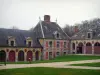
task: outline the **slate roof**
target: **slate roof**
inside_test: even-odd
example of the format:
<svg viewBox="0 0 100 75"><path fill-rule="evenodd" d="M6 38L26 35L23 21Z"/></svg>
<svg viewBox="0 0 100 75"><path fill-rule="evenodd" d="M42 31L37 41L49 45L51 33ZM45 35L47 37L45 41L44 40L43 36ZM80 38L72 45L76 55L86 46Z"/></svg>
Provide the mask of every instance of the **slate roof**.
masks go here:
<svg viewBox="0 0 100 75"><path fill-rule="evenodd" d="M59 32L60 34L60 39L67 39L67 40L71 38L66 34L65 34L61 28L57 23L53 22L47 23L43 21L41 21L42 26L42 30L41 27L40 23L38 23L32 32L34 37L35 36L38 38L43 38L42 31L43 29L44 37L45 38L49 38L56 39L54 36L54 32Z"/></svg>
<svg viewBox="0 0 100 75"><path fill-rule="evenodd" d="M8 46L7 42L8 38L8 36L12 36L15 37L16 45L18 47L26 47L26 41L25 43L26 37L31 37L31 35L30 31L26 30L12 29L8 29L0 28L0 46ZM41 46L38 42L38 46L37 43L33 43L33 46L31 47L41 47ZM34 41L33 40L33 42L34 42Z"/></svg>
<svg viewBox="0 0 100 75"><path fill-rule="evenodd" d="M87 38L87 33L90 32L92 32L92 39L100 39L100 25L96 26L95 24L95 26L84 29L72 36L71 39L81 40L85 40L89 38Z"/></svg>
<svg viewBox="0 0 100 75"><path fill-rule="evenodd" d="M19 47L26 47L26 41L25 43L26 37L31 37L33 41L33 46L31 47L42 47L40 44L39 39L42 38L43 38L43 34L42 34L40 22L39 22L33 30L26 30L12 29L8 29L0 28L0 46L8 46L7 42L8 38L8 36L12 36L15 37L16 46ZM57 32L61 33L60 34L60 39L65 39L69 40L70 38L59 26L59 25L54 22L50 22L49 24L43 21L41 21L43 33L44 33L45 38L50 39L57 39L54 37L54 33Z"/></svg>

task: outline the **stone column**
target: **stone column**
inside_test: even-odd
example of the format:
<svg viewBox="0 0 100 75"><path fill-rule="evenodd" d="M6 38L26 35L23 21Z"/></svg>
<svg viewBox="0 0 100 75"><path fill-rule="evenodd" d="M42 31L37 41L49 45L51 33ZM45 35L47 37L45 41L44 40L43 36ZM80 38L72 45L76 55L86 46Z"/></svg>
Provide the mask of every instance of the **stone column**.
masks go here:
<svg viewBox="0 0 100 75"><path fill-rule="evenodd" d="M35 52L33 52L33 61L35 61Z"/></svg>
<svg viewBox="0 0 100 75"><path fill-rule="evenodd" d="M27 61L26 56L27 58L27 52L24 52L24 61Z"/></svg>
<svg viewBox="0 0 100 75"><path fill-rule="evenodd" d="M41 51L39 51L39 60L41 60Z"/></svg>
<svg viewBox="0 0 100 75"><path fill-rule="evenodd" d="M78 44L76 42L75 47L75 54L77 54L77 48Z"/></svg>
<svg viewBox="0 0 100 75"><path fill-rule="evenodd" d="M16 56L15 61L16 62L18 62L18 52L14 52L16 53L15 58Z"/></svg>
<svg viewBox="0 0 100 75"><path fill-rule="evenodd" d="M10 52L6 52L6 60L8 63L9 57L9 55L8 57L9 53Z"/></svg>
<svg viewBox="0 0 100 75"><path fill-rule="evenodd" d="M94 54L94 44L92 44L92 54Z"/></svg>
<svg viewBox="0 0 100 75"><path fill-rule="evenodd" d="M73 54L72 43L70 45L70 53Z"/></svg>
<svg viewBox="0 0 100 75"><path fill-rule="evenodd" d="M84 46L84 54L86 54L86 44L84 44L83 48Z"/></svg>

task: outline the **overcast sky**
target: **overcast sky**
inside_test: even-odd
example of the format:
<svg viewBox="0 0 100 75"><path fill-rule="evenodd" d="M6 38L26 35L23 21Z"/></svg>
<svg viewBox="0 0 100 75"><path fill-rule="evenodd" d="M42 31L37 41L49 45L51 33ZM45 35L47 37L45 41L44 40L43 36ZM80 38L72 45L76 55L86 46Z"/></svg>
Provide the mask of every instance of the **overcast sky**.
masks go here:
<svg viewBox="0 0 100 75"><path fill-rule="evenodd" d="M61 26L59 27L64 27L66 23L67 24L68 24L72 25L76 23L79 23L84 20L90 20L88 19L98 18L96 17L100 18L100 0L0 0L0 28L12 28L10 27L15 26L19 28L19 29L23 29L26 30L31 28L32 27L36 26L36 24L37 24L39 20L39 15L43 21L43 16L46 14L51 16L51 21L55 21L57 17L57 23Z"/></svg>

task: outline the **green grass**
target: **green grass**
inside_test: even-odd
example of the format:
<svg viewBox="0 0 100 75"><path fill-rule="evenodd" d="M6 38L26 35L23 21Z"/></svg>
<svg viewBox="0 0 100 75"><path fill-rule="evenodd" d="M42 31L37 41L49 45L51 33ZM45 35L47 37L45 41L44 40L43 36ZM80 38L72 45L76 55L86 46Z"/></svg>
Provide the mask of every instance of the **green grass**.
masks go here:
<svg viewBox="0 0 100 75"><path fill-rule="evenodd" d="M51 60L44 60L36 61L32 61L32 63L43 63L56 62L64 62L73 61L86 60L99 59L100 59L100 56L96 56L90 55L86 56L88 55L68 55L64 56L60 56L55 58ZM7 64L28 64L30 62L7 62ZM0 62L0 64L4 64L4 62Z"/></svg>
<svg viewBox="0 0 100 75"><path fill-rule="evenodd" d="M44 67L46 68L42 67L36 67L32 68L26 68L12 69L4 70L0 70L0 75L100 75L100 70L92 70L78 69L74 69L60 68L50 68Z"/></svg>
<svg viewBox="0 0 100 75"><path fill-rule="evenodd" d="M71 64L74 66L87 66L96 67L100 67L100 62L96 63L90 63L78 64Z"/></svg>

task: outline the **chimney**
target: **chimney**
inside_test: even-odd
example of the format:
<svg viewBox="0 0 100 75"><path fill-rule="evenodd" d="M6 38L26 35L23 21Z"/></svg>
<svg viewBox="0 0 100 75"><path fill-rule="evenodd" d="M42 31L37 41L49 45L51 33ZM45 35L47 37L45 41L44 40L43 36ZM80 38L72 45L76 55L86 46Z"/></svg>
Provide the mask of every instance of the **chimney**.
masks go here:
<svg viewBox="0 0 100 75"><path fill-rule="evenodd" d="M50 23L50 15L44 15L44 22L49 23Z"/></svg>

